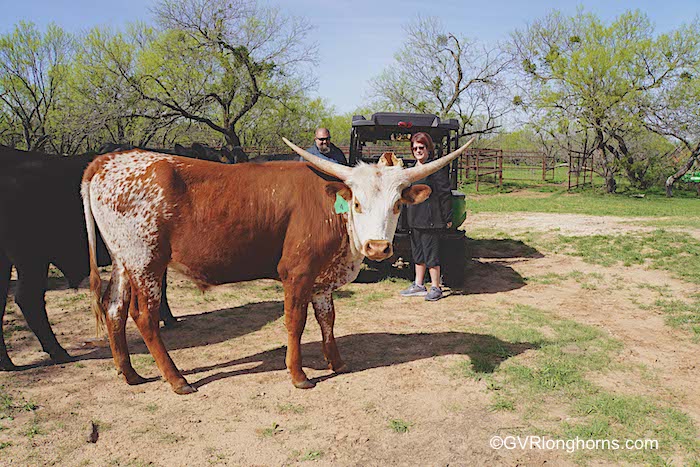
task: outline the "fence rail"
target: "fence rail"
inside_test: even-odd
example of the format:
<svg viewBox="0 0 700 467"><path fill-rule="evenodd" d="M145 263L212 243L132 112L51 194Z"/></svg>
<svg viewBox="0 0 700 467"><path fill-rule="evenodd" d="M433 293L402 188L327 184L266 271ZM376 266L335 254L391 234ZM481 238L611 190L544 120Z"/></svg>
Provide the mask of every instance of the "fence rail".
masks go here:
<svg viewBox="0 0 700 467"><path fill-rule="evenodd" d="M569 175L569 188L575 187L580 184L590 183L592 160L584 161L572 160L571 156L566 160L559 160L553 155L549 155L541 151L513 150L506 150L493 148L469 148L458 158L458 181L462 183L473 180L477 191L482 183L487 182L496 184L501 188L504 181L523 181L546 182L555 180L555 170L559 168L568 167ZM363 157L370 157L377 156L385 152L394 152L397 156L405 158L411 157L410 146L405 145L368 145L363 148ZM251 158L263 155L280 154L291 154L292 150L285 146L247 146L242 148L245 152ZM348 157L350 146L343 145L337 147Z"/></svg>

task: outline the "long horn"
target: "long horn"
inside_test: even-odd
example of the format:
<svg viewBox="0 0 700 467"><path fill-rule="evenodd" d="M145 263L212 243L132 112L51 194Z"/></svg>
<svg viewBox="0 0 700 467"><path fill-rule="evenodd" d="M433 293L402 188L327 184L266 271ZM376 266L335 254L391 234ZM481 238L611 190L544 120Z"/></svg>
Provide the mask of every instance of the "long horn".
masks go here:
<svg viewBox="0 0 700 467"><path fill-rule="evenodd" d="M312 154L307 151L300 148L282 136L283 141L298 154L324 173L334 176L343 181L347 180L353 170L346 166L326 160Z"/></svg>
<svg viewBox="0 0 700 467"><path fill-rule="evenodd" d="M422 179L446 166L463 152L475 139L473 136L468 142L458 149L448 155L423 165L417 164L413 167L405 170L405 172L408 176L411 183Z"/></svg>

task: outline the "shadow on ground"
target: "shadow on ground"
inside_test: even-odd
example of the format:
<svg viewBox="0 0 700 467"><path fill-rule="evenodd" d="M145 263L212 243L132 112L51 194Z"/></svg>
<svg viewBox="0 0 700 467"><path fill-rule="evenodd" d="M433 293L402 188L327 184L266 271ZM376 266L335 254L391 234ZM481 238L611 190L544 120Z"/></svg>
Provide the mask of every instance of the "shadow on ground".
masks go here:
<svg viewBox="0 0 700 467"><path fill-rule="evenodd" d="M348 335L335 339L344 360L349 366L349 374L375 368L388 367L400 364L447 355L463 355L469 357L473 371L484 373L493 373L502 362L527 350L539 347L533 343L509 343L490 335L456 332L441 332L439 333L412 333L408 334L368 333ZM282 346L278 348L243 358L208 366L199 367L183 371L184 376L215 370L233 369L216 373L194 382L194 387L200 387L212 382L241 375L261 373L285 370L286 347ZM323 359L320 342L302 344L302 354L304 358L304 367L320 370L327 369L327 365ZM332 378L336 375L333 373L311 380L317 382ZM251 363L259 363L251 368Z"/></svg>
<svg viewBox="0 0 700 467"><path fill-rule="evenodd" d="M465 278L461 285L452 285L452 295L487 294L505 292L523 287L525 283L524 278L510 266L515 262L545 257L538 250L518 240L504 239L468 239L467 246L467 251L470 258L465 261ZM366 265L355 282L364 283L374 283L392 277L410 281L414 280L414 269L412 264L407 264L402 267L371 267Z"/></svg>
<svg viewBox="0 0 700 467"><path fill-rule="evenodd" d="M182 349L205 346L230 340L257 331L267 324L277 320L284 315L283 301L264 301L257 303L251 303L236 307L217 310L193 315L179 316L179 321L177 325L171 328L161 328L161 332L165 345L169 350ZM66 347L71 355L80 354L74 357L74 361L101 359L111 359L111 350L105 341L102 347L92 348L84 354L85 348ZM130 355L150 353L140 336L128 339ZM54 365L47 357L42 361L27 365L18 366L16 370L23 370ZM27 345L40 345L33 335Z"/></svg>

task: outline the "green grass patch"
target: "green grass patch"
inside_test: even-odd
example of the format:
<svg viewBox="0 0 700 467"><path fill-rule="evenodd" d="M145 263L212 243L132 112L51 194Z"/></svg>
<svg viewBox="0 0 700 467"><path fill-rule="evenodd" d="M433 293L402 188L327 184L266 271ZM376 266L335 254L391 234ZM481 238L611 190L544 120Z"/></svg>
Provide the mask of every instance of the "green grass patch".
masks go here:
<svg viewBox="0 0 700 467"><path fill-rule="evenodd" d="M72 294L62 297L58 300L58 305L64 307L71 306L83 301L87 302L89 299L88 294L84 293L76 293Z"/></svg>
<svg viewBox="0 0 700 467"><path fill-rule="evenodd" d="M513 399L502 394L499 394L495 396L493 403L488 408L492 411L515 411L515 404Z"/></svg>
<svg viewBox="0 0 700 467"><path fill-rule="evenodd" d="M685 233L660 230L651 232L609 236L599 235L583 237L569 236L559 236L550 247L556 251L575 256L581 257L584 261L609 267L620 263L626 266L637 265L644 265L653 269L665 270L671 272L675 277L700 285L700 241Z"/></svg>
<svg viewBox="0 0 700 467"><path fill-rule="evenodd" d="M409 422L399 419L393 419L389 421L389 426L391 430L397 433L402 433L400 434L406 433L409 431L412 424Z"/></svg>
<svg viewBox="0 0 700 467"><path fill-rule="evenodd" d="M537 283L545 285L558 285L567 280L572 279L581 284L582 288L594 290L598 288L604 282L604 275L597 273L584 273L580 271L573 271L567 274L549 273L535 276L531 276L524 278L527 283Z"/></svg>
<svg viewBox="0 0 700 467"><path fill-rule="evenodd" d="M298 462L315 461L320 460L323 456L323 451L314 449L308 449L303 452L298 450L294 450L290 453L289 458L292 461Z"/></svg>
<svg viewBox="0 0 700 467"><path fill-rule="evenodd" d="M664 313L666 323L673 327L684 329L692 332L696 338L700 338L700 299L696 299L694 302L688 303L681 300L672 300L660 299L655 302L654 306Z"/></svg>
<svg viewBox="0 0 700 467"><path fill-rule="evenodd" d="M7 338L11 336L16 332L25 332L30 330L27 326L14 324L8 324L3 327L3 336Z"/></svg>
<svg viewBox="0 0 700 467"><path fill-rule="evenodd" d="M40 427L36 418L30 423L30 425L29 426L24 433L27 438L31 439L38 435L42 435L45 434L41 427Z"/></svg>
<svg viewBox="0 0 700 467"><path fill-rule="evenodd" d="M132 365L135 370L140 370L147 369L151 368L155 366L155 362L154 358L150 355L132 355L131 358Z"/></svg>
<svg viewBox="0 0 700 467"><path fill-rule="evenodd" d="M308 461L314 461L319 460L322 456L322 451L318 450L307 450L304 454L299 457L299 461L301 462Z"/></svg>
<svg viewBox="0 0 700 467"><path fill-rule="evenodd" d="M497 194L485 195L481 192L467 197L467 208L473 212L535 212L580 214L606 216L635 217L674 217L687 218L689 213L697 213L693 217L698 219L697 214L700 210L700 203L697 199L680 197L668 198L662 195L649 194L642 198L631 197L627 194L600 194L592 192L569 192L564 189L559 190L545 195L540 190L536 196L531 195L535 190L526 190L522 192L522 196Z"/></svg>
<svg viewBox="0 0 700 467"><path fill-rule="evenodd" d="M261 428L260 427L257 431L260 437L267 438L272 437L282 432L283 431L278 423L274 422L269 427Z"/></svg>
<svg viewBox="0 0 700 467"><path fill-rule="evenodd" d="M625 439L647 439L658 440L659 448L642 450L613 450L605 449L576 451L575 458L583 463L602 458L623 462L657 464L665 459L680 455L687 460L696 459L700 451L698 431L691 418L668 404L653 397L631 394L621 394L602 388L594 382L592 375L599 377L613 370L620 374L640 372L639 368L617 362L617 356L622 349L622 344L597 328L559 317L533 307L516 305L505 311L501 309L491 311L484 330L478 330L494 337L494 345L487 345L476 357L494 361L502 360L490 372L478 373L478 364L468 366L462 362L463 376L472 378L480 376L493 397L489 410L520 413L531 432L559 439L572 439L577 436L583 440ZM552 423L551 412L554 406L565 413L564 421ZM521 352L513 352L514 347L519 345L528 350L525 355ZM503 359L509 352L515 356ZM473 357L473 348L468 354Z"/></svg>
<svg viewBox="0 0 700 467"><path fill-rule="evenodd" d="M14 408L14 404L12 396L7 392L4 386L0 386L0 416L4 417L9 415L12 408Z"/></svg>
<svg viewBox="0 0 700 467"><path fill-rule="evenodd" d="M285 414L289 413L296 414L301 414L305 412L305 408L300 405L289 403L284 404L279 404L278 409L279 413Z"/></svg>
<svg viewBox="0 0 700 467"><path fill-rule="evenodd" d="M38 409L38 405L31 401L22 400L18 401L10 394L4 386L0 386L0 418L11 418L18 412L31 412Z"/></svg>
<svg viewBox="0 0 700 467"><path fill-rule="evenodd" d="M696 217L680 217L647 221L643 221L633 222L634 224L644 226L660 228L689 228L700 229L700 216Z"/></svg>

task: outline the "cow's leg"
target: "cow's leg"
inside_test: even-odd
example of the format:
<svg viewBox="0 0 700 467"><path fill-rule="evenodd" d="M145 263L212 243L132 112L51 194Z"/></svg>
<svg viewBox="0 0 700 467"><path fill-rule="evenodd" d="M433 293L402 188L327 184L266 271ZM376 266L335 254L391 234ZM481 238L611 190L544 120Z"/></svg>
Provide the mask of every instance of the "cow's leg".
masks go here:
<svg viewBox="0 0 700 467"><path fill-rule="evenodd" d="M12 370L16 368L10 359L7 350L3 332L3 322L9 288L12 264L5 254L0 251L0 370Z"/></svg>
<svg viewBox="0 0 700 467"><path fill-rule="evenodd" d="M335 372L344 372L347 368L340 356L336 344L333 332L335 316L334 304L332 296L332 290L312 295L312 303L314 310L316 319L321 329L322 335L322 349L325 359L329 364L329 368Z"/></svg>
<svg viewBox="0 0 700 467"><path fill-rule="evenodd" d="M162 295L160 304L159 309L159 315L160 321L164 322L164 327L173 327L178 321L172 314L167 298L167 271L163 276L162 285L161 283L162 291Z"/></svg>
<svg viewBox="0 0 700 467"><path fill-rule="evenodd" d="M58 342L50 326L45 306L45 295L47 284L48 262L41 264L32 264L28 265L16 264L18 280L15 296L15 301L21 310L29 327L39 340L44 351L48 353L53 361L59 363L70 361L71 357Z"/></svg>
<svg viewBox="0 0 700 467"><path fill-rule="evenodd" d="M138 308L130 308L130 313L138 328L163 377L170 383L174 391L178 394L187 394L197 391L194 387L190 386L175 365L169 355L160 335L158 310L161 294L159 279L148 283L140 284L138 288L132 289L132 293L137 293Z"/></svg>
<svg viewBox="0 0 700 467"><path fill-rule="evenodd" d="M103 306L106 311L105 318L110 345L113 357L118 373L123 375L127 383L131 385L139 384L146 381L134 369L131 364L125 331L128 307L131 301L131 286L128 275L121 265L115 263L108 286L103 299Z"/></svg>
<svg viewBox="0 0 700 467"><path fill-rule="evenodd" d="M315 386L307 377L302 368L301 343L301 339L306 323L308 305L311 297L311 290L314 280L307 277L298 277L294 279L283 280L284 290L284 299L285 323L288 335L288 343L286 355L286 365L295 387L303 389L311 388Z"/></svg>

